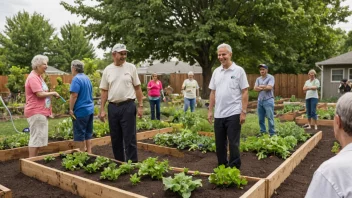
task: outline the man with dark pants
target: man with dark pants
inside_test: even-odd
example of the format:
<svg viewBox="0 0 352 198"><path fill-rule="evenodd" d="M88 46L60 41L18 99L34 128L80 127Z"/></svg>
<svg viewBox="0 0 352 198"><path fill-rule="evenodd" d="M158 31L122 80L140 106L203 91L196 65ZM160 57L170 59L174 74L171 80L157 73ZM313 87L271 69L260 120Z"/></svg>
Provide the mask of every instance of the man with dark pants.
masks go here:
<svg viewBox="0 0 352 198"><path fill-rule="evenodd" d="M93 130L93 115L94 111L93 94L92 84L90 80L84 73L84 64L78 60L74 60L71 64L71 70L74 77L72 80L70 88L70 110L69 112L73 120L74 140L78 147L82 152L87 151L88 153L92 153L91 148L91 141Z"/></svg>
<svg viewBox="0 0 352 198"><path fill-rule="evenodd" d="M275 134L274 117L274 99L273 88L275 83L275 79L272 75L268 74L268 68L265 64L261 64L257 67L259 67L261 76L256 79L254 89L255 91L259 92L258 99L258 103L257 108L259 121L260 129L261 134L266 133L265 118L266 117L268 118L269 132L270 136L273 136Z"/></svg>
<svg viewBox="0 0 352 198"><path fill-rule="evenodd" d="M218 58L221 64L219 67L214 70L209 86L211 90L208 114L208 119L209 123L212 123L213 117L213 108L215 103L215 111L214 115L215 119L214 127L215 131L216 150L218 161L218 165L223 165L233 167L240 168L241 164L239 147L240 141L241 124L245 123L246 114L246 110L248 103L248 89L249 85L247 79L244 69L231 61L232 53L232 48L227 44L222 44L217 47L218 53ZM229 144L230 157L228 161L227 154L227 145Z"/></svg>
<svg viewBox="0 0 352 198"><path fill-rule="evenodd" d="M121 161L126 161L130 160L133 162L138 162L136 136L136 112L140 118L143 114L143 105L142 100L143 96L136 67L133 64L126 62L127 52L126 46L123 44L116 44L112 50L112 55L114 62L105 68L102 77L100 86L101 92L101 105L99 117L104 123L106 115L104 107L107 100L109 102L108 109L108 117L112 147L115 159ZM138 103L138 108L136 109L135 98L137 97Z"/></svg>

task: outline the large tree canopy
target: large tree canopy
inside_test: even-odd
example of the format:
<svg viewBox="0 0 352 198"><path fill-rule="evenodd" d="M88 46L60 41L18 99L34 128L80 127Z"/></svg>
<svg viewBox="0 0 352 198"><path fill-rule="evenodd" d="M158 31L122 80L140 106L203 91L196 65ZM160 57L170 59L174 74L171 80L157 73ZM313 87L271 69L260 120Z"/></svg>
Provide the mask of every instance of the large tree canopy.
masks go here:
<svg viewBox="0 0 352 198"><path fill-rule="evenodd" d="M273 72L299 73L313 67L315 62L329 57L336 52L336 41L340 35L331 27L351 14L346 7L341 6L341 0L209 0L137 0L133 1L119 0L96 0L99 5L92 7L85 5L83 0L75 0L76 5L70 5L64 2L60 2L66 9L83 17L83 21L87 26L87 30L92 38L103 38L99 47L110 47L119 42L126 43L134 61L140 61L148 58L166 60L173 56L193 64L196 60L203 68L203 97L207 97L209 92L207 88L211 77L211 70L213 66L218 65L217 60L216 47L222 43L229 43L233 48L233 58L236 63L244 67L247 72L258 72L255 66L259 63L266 63L271 66Z"/></svg>
<svg viewBox="0 0 352 198"><path fill-rule="evenodd" d="M93 45L89 41L89 39L85 36L85 32L83 27L79 25L69 23L61 27L60 31L62 39L55 37L53 44L53 50L52 48L53 53L52 58L53 56L53 61L57 64L56 67L58 67L64 71L70 71L70 65L71 61L76 59L81 60L85 58L94 58L95 56L94 49Z"/></svg>
<svg viewBox="0 0 352 198"><path fill-rule="evenodd" d="M7 50L6 57L10 65L14 65L22 67L28 67L31 65L31 61L34 56L38 54L46 54L50 46L52 37L55 29L50 25L48 20L44 19L44 16L37 13L31 15L27 12L23 11L10 18L6 18L6 23L4 33L0 33L0 44Z"/></svg>

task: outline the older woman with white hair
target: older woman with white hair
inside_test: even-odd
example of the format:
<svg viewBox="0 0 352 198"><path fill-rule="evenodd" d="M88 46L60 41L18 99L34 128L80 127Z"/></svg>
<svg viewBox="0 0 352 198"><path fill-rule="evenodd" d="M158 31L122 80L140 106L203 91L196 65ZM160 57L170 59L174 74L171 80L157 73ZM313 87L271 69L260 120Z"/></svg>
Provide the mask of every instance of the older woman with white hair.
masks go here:
<svg viewBox="0 0 352 198"><path fill-rule="evenodd" d="M304 86L302 90L306 92L306 98L305 96L306 102L306 109L308 120L308 124L305 124L303 127L306 129L311 129L311 121L313 118L314 127L315 125L315 130L317 130L317 119L316 108L318 101L318 88L320 87L320 83L318 79L316 79L316 71L313 69L312 69L308 72L309 78L310 79L306 81Z"/></svg>
<svg viewBox="0 0 352 198"><path fill-rule="evenodd" d="M37 55L31 60L32 67L32 71L28 76L25 83L25 87L26 103L24 111L24 114L29 124L30 132L30 138L28 146L29 148L29 157L33 157L38 155L38 151L40 147L47 146L48 142L48 121L47 117L52 115L51 104L51 96L59 97L59 94L56 92L49 92L49 89L41 75L44 74L48 66L48 57L41 55Z"/></svg>
<svg viewBox="0 0 352 198"><path fill-rule="evenodd" d="M184 90L184 112L186 112L190 106L191 113L192 112L194 112L194 110L196 102L196 98L198 98L199 94L199 86L197 82L194 78L194 74L191 70L189 73L188 71L188 79L184 80L183 84L182 85L182 90Z"/></svg>

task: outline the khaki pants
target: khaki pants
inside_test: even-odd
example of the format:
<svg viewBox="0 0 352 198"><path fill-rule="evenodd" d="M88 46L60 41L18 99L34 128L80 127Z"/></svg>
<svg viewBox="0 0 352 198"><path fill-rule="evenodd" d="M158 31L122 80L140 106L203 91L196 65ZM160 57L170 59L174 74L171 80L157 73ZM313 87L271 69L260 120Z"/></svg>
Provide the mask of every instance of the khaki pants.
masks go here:
<svg viewBox="0 0 352 198"><path fill-rule="evenodd" d="M31 147L38 147L47 146L48 144L48 120L46 116L40 114L36 114L32 116L28 118L27 117L28 124L29 122L30 134L30 138L28 146Z"/></svg>

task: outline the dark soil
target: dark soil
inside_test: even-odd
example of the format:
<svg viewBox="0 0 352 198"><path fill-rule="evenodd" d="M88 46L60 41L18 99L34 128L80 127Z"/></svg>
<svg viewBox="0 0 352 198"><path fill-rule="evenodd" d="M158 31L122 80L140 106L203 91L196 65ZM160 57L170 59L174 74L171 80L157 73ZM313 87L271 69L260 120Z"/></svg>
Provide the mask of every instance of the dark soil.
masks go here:
<svg viewBox="0 0 352 198"><path fill-rule="evenodd" d="M10 189L14 198L78 198L79 196L74 195L61 189L57 187L54 187L46 183L41 182L38 180L29 177L21 173L19 167L19 160L14 160L6 162L0 162L0 184Z"/></svg>
<svg viewBox="0 0 352 198"><path fill-rule="evenodd" d="M182 158L175 157L168 155L157 154L149 151L140 150L139 148L138 152L138 156L139 162L149 157L158 157L160 161L165 159L169 161L170 166L182 168L186 167L193 171L197 170L203 172L212 173L214 168L217 167L217 158L215 153L213 152L202 153L198 151L183 151L186 155ZM258 160L255 153L247 152L242 152L241 157L242 165L240 170L242 175L256 177L265 178L279 166L284 160L279 158L275 156L271 156L265 159ZM110 144L105 146L99 146L93 148L93 153L98 155L105 156L110 158L114 158Z"/></svg>
<svg viewBox="0 0 352 198"><path fill-rule="evenodd" d="M100 172L89 174L83 170L71 171L67 171L62 167L61 162L59 158L54 161L47 163L43 161L38 162L38 163L63 171L99 182L108 185L149 197L162 197L179 198L179 195L170 191L164 191L164 186L161 180L156 180L149 177L142 177L141 182L135 186L132 185L130 181L130 174L122 175L115 181L100 180ZM214 185L208 182L208 177L202 176L194 176L193 179L202 179L203 187L199 188L192 192L192 198L201 197L215 197L228 198L239 197L252 187L256 182L249 182L248 185L244 186L243 189L237 189L236 187L222 188L218 188ZM164 176L166 177L173 176L174 172L170 171ZM135 169L131 174L138 172ZM95 160L89 159L90 163Z"/></svg>
<svg viewBox="0 0 352 198"><path fill-rule="evenodd" d="M308 189L310 183L312 179L314 173L321 164L335 155L335 154L331 152L331 149L335 140L334 136L333 127L322 126L318 126L319 130L323 131L323 135L322 139L318 144L305 158L295 169L287 179L281 185L276 191L272 197L277 198L295 198L304 197ZM314 130L306 130L309 132L317 132Z"/></svg>

